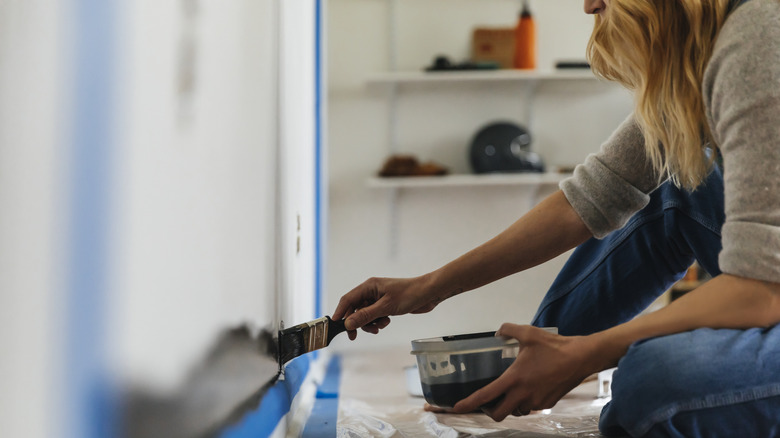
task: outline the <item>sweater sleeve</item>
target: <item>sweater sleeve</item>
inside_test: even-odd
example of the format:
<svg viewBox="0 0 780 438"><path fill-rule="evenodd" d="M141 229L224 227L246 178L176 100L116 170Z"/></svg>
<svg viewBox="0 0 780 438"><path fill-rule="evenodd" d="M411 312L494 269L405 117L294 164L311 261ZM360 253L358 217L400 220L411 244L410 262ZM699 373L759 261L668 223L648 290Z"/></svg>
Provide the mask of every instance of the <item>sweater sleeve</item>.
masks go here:
<svg viewBox="0 0 780 438"><path fill-rule="evenodd" d="M718 258L722 272L744 277L776 282L780 282L780 25L780 2L773 0L754 0L743 5L730 16L720 35L704 78L704 93L711 129L723 157L726 219L722 231L723 248Z"/></svg>
<svg viewBox="0 0 780 438"><path fill-rule="evenodd" d="M573 176L561 182L560 187L569 202L595 237L602 238L612 231L623 227L632 215L649 203L649 194L660 184L661 180L646 157L644 146L644 135L632 115L618 128L596 154L590 154L583 163L576 167Z"/></svg>

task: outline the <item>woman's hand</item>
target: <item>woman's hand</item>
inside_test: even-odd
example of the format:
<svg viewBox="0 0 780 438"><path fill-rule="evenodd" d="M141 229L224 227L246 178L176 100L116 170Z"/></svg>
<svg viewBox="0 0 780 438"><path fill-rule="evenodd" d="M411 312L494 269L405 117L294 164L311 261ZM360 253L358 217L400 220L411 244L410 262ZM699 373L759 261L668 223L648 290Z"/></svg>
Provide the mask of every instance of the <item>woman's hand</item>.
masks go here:
<svg viewBox="0 0 780 438"><path fill-rule="evenodd" d="M430 311L440 302L447 297L436 297L432 291L430 275L404 279L388 278L371 278L344 295L341 299L332 317L335 321L346 317L346 325L350 339L354 340L356 336L356 329L361 328L367 332L375 334L381 329L386 327L390 321L388 316L412 313L425 313Z"/></svg>
<svg viewBox="0 0 780 438"><path fill-rule="evenodd" d="M496 421L501 421L511 414L516 416L525 415L532 411L552 408L559 400L588 376L597 371L600 365L594 343L587 337L566 337L553 334L532 326L524 326L506 323L500 329L496 335L516 338L520 343L520 351L514 363L496 380L455 405L453 411L457 413L469 413L495 400L491 408L483 408L483 411Z"/></svg>

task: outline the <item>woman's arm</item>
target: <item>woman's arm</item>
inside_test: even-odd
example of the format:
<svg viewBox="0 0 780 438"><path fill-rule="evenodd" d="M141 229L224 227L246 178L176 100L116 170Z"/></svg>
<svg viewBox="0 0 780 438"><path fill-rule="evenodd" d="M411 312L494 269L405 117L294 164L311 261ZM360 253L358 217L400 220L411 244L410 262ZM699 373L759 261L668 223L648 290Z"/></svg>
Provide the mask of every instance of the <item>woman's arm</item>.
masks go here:
<svg viewBox="0 0 780 438"><path fill-rule="evenodd" d="M626 323L593 335L595 344L603 355L604 363L598 366L603 369L615 366L631 344L641 339L677 333L704 327L740 329L771 326L780 322L780 284L723 274L714 278L698 288L684 295L659 311L640 317Z"/></svg>
<svg viewBox="0 0 780 438"><path fill-rule="evenodd" d="M558 191L544 200L504 231L489 241L433 272L416 278L400 279L371 278L342 297L333 315L334 320L347 317L346 325L351 332L349 337L354 338L354 330L363 327L367 331L375 333L389 322L384 317L409 313L422 313L432 310L440 301L542 263L578 245L591 237L591 233L571 206L562 192ZM365 327L370 323L378 320L378 324Z"/></svg>

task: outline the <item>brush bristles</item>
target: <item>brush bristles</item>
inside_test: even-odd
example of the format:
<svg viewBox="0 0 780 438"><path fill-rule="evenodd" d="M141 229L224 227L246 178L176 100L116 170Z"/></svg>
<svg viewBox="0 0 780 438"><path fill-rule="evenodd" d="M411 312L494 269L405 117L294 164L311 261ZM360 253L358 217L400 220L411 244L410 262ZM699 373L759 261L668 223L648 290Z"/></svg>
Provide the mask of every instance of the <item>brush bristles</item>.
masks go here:
<svg viewBox="0 0 780 438"><path fill-rule="evenodd" d="M279 343L280 350L279 357L279 362L280 366L304 353L302 345L303 343L301 333L291 334L283 338L280 338Z"/></svg>

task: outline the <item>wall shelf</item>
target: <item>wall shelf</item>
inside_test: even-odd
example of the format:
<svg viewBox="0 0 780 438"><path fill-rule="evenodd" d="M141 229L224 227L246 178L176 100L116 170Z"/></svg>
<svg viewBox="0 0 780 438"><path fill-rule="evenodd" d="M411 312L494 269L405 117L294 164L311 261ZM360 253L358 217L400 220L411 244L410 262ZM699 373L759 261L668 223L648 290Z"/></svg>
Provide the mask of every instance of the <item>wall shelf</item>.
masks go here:
<svg viewBox="0 0 780 438"><path fill-rule="evenodd" d="M534 133L533 107L537 91L549 82L564 83L595 83L599 80L590 69L555 69L548 67L537 70L519 70L511 69L427 72L420 70L399 70L399 18L400 0L387 0L387 34L388 46L387 71L367 75L364 82L366 87L386 94L387 110L387 151L390 155L399 153L399 118L400 102L409 88L418 86L444 89L453 85L472 85L509 86L523 89L514 91L523 115L521 123ZM381 189L386 191L388 201L389 221L389 251L391 259L397 255L399 238L399 204L403 193L413 189L461 187L523 187L535 192L530 198L535 205L540 190L556 185L570 174L550 172L542 174L453 175L442 177L423 177L369 178L366 184L371 189ZM511 118L520 121L520 117L513 113ZM447 89L442 91L449 93L459 91ZM423 96L433 98L437 96Z"/></svg>
<svg viewBox="0 0 780 438"><path fill-rule="evenodd" d="M496 186L533 186L557 184L572 174L566 173L549 172L545 173L493 174L484 174L478 175L468 174L422 177L377 177L369 178L367 182L368 187L387 189L410 188L451 187Z"/></svg>
<svg viewBox="0 0 780 438"><path fill-rule="evenodd" d="M414 71L379 73L367 78L367 85L393 85L423 83L472 82L496 82L529 81L570 80L599 80L590 70L529 71L504 69L500 70L450 71L434 72Z"/></svg>

